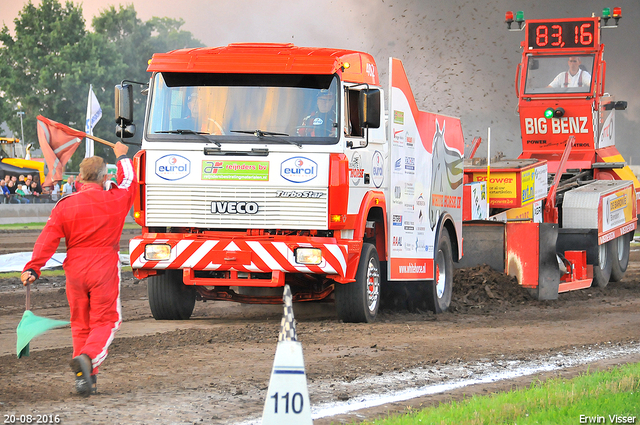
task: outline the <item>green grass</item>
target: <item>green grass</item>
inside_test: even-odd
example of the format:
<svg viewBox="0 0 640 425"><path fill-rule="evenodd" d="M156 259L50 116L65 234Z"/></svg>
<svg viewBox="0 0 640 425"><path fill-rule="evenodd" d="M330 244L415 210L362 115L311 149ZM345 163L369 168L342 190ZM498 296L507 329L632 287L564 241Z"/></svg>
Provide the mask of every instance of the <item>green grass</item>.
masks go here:
<svg viewBox="0 0 640 425"><path fill-rule="evenodd" d="M42 230L47 222L35 222L33 223L23 223L5 224L1 224L0 229L9 230ZM136 223L124 223L124 229L141 229L141 227Z"/></svg>
<svg viewBox="0 0 640 425"><path fill-rule="evenodd" d="M640 423L640 364L629 364L607 371L584 374L570 380L558 378L542 382L538 380L525 389L485 396L475 396L459 402L445 403L435 407L365 423L384 425L425 424L576 424L581 423L581 415L585 416L584 423L597 423L587 421L587 417L604 417L599 423L612 424L609 415L637 417L633 423Z"/></svg>
<svg viewBox="0 0 640 425"><path fill-rule="evenodd" d="M41 277L60 276L64 275L64 270L60 269L53 270L43 270L41 273ZM21 276L21 272L4 272L0 274L0 279L11 278L18 278ZM120 270L124 272L132 270L130 266L123 266Z"/></svg>

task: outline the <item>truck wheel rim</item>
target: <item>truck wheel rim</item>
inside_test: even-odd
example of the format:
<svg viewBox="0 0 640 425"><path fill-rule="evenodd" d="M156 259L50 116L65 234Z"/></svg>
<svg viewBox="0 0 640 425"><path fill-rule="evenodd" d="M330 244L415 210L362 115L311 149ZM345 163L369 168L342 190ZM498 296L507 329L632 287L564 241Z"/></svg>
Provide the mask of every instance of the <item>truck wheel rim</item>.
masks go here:
<svg viewBox="0 0 640 425"><path fill-rule="evenodd" d="M380 276L378 268L377 268L373 259L370 259L368 264L367 273L367 290L368 308L370 312L375 312L376 310L379 298L380 282Z"/></svg>
<svg viewBox="0 0 640 425"><path fill-rule="evenodd" d="M438 298L442 298L446 288L446 270L444 264L444 255L442 251L438 251L438 255L437 257L435 274L436 284L436 292Z"/></svg>

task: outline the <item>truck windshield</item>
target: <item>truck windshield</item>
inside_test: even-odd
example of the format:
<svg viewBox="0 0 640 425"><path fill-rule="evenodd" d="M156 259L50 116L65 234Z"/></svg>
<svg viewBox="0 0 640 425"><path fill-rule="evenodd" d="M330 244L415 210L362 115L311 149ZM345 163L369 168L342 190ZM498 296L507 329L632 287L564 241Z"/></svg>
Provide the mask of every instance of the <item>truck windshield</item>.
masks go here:
<svg viewBox="0 0 640 425"><path fill-rule="evenodd" d="M261 143L328 144L338 143L339 127L338 78L332 75L235 74L171 73L156 73L153 78L153 90L146 133L148 139L154 141L176 141L255 142L259 138Z"/></svg>
<svg viewBox="0 0 640 425"><path fill-rule="evenodd" d="M525 94L583 93L590 93L591 89L593 69L594 55L560 56L555 55L553 56L529 56L527 63L527 73L525 87Z"/></svg>

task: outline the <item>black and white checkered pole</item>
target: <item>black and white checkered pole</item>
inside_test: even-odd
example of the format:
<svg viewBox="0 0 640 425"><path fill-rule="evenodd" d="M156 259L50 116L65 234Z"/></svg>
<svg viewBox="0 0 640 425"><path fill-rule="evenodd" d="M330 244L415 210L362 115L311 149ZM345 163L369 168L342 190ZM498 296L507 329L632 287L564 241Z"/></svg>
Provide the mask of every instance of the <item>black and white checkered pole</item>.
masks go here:
<svg viewBox="0 0 640 425"><path fill-rule="evenodd" d="M292 293L289 285L287 283L284 287L283 295L284 311L281 323L281 329L279 334L278 341L297 341L294 313L293 310Z"/></svg>

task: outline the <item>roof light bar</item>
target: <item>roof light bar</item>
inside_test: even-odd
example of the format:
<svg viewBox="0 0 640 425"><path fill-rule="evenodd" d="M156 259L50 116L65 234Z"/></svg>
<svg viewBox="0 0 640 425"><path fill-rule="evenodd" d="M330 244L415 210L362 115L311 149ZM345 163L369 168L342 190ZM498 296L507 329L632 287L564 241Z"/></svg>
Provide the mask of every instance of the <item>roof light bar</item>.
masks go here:
<svg viewBox="0 0 640 425"><path fill-rule="evenodd" d="M520 11L516 12L515 17L515 21L518 25L518 28L514 28L512 29L511 25L514 21L514 13L511 11L507 11L505 14L505 23L507 23L508 30L513 31L518 31L524 29L524 12Z"/></svg>
<svg viewBox="0 0 640 425"><path fill-rule="evenodd" d="M602 13L602 28L614 28L618 26L618 22L621 17L621 7L614 7L613 10L608 7L604 7ZM613 25L608 25L608 20L613 18L615 22Z"/></svg>

